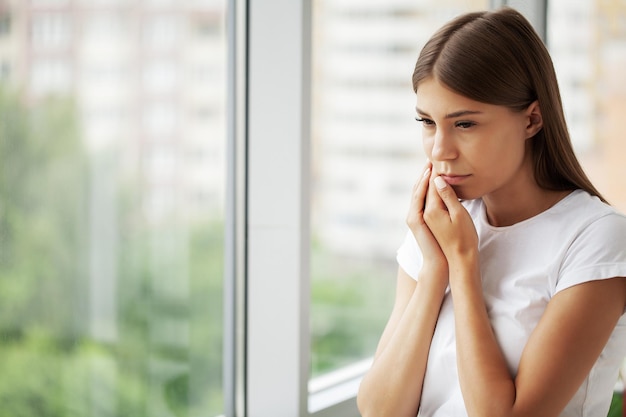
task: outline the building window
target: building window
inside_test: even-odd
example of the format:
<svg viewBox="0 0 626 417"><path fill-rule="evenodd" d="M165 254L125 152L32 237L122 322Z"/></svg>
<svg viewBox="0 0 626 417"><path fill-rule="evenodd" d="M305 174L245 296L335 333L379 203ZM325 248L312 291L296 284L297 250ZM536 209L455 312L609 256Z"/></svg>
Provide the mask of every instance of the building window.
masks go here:
<svg viewBox="0 0 626 417"><path fill-rule="evenodd" d="M179 42L183 39L181 27L181 22L176 15L165 14L153 16L147 19L144 23L143 30L143 34L146 51L163 51L172 50L181 45Z"/></svg>
<svg viewBox="0 0 626 417"><path fill-rule="evenodd" d="M4 15L0 15L0 37L8 36L10 34L11 30L11 16L8 14L2 14Z"/></svg>
<svg viewBox="0 0 626 417"><path fill-rule="evenodd" d="M143 43L139 32L117 36L116 31L141 27L142 19L153 13L143 1L135 1L119 25L115 20L126 0L42 1L3 2L10 13L21 12L29 30L13 32L18 58L2 56L0 78L4 78L13 64L26 74L12 90L8 84L0 90L4 123L0 123L2 179L0 183L0 315L0 397L5 415L88 416L125 416L142 417L196 415L215 417L225 413L223 376L225 233L226 136L226 69L216 72L222 78L198 90L193 79L181 78L167 61L153 62L151 43ZM200 101L214 103L220 110L210 126L180 128L178 117ZM204 49L189 52L215 55L215 65L226 68L226 36L223 29L214 33ZM150 37L176 51L185 47L183 37L173 36L171 23L154 27ZM169 2L173 12L203 15L210 11L225 20L225 1L214 1L189 13L186 2ZM181 164L181 154L190 146L217 149L218 164L201 154L196 164ZM195 211L188 208L188 195L200 192L213 200ZM196 92L193 98L180 95L155 99L152 93L178 89ZM75 30L74 22L87 25L86 32Z"/></svg>
<svg viewBox="0 0 626 417"><path fill-rule="evenodd" d="M10 62L4 60L0 62L0 81L5 81L9 79L11 75L11 66Z"/></svg>
<svg viewBox="0 0 626 417"><path fill-rule="evenodd" d="M169 94L174 93L178 90L179 84L178 70L176 62L172 62L171 60L150 61L145 67L143 73L143 83L145 91L151 94Z"/></svg>
<svg viewBox="0 0 626 417"><path fill-rule="evenodd" d="M624 24L626 20L626 5L622 2L607 2L597 1L572 3L564 0L553 0L548 3L548 45L553 58L563 100L566 118L574 146L588 175L608 201L622 211L626 211L626 191L621 180L626 174L626 166L623 162L623 156L626 152L622 131L622 121L626 106L626 83L623 76L623 70L626 66L626 31ZM576 26L576 31L566 29Z"/></svg>
<svg viewBox="0 0 626 417"><path fill-rule="evenodd" d="M46 49L57 49L70 47L69 46L73 38L73 27L70 15L66 13L46 13L44 14L33 14L31 17L31 42L35 50Z"/></svg>
<svg viewBox="0 0 626 417"><path fill-rule="evenodd" d="M311 391L315 393L344 379L357 377L366 369L391 310L397 268L395 254L407 230L404 222L412 185L425 161L414 120L414 96L410 82L412 70L422 45L437 28L452 16L473 9L487 9L489 1L462 1L410 4L404 1L390 1L380 4L345 1L316 1L313 6L313 58L312 73L311 252Z"/></svg>
<svg viewBox="0 0 626 417"><path fill-rule="evenodd" d="M130 32L127 17L118 12L95 12L85 16L85 21L82 27L83 35L91 40L97 41L102 40L106 43L109 38L119 38L118 42L121 42L129 36Z"/></svg>
<svg viewBox="0 0 626 417"><path fill-rule="evenodd" d="M31 74L30 83L31 90L33 94L40 95L57 92L65 93L69 93L72 87L72 70L71 63L66 60L58 59L40 59L32 62L30 70Z"/></svg>

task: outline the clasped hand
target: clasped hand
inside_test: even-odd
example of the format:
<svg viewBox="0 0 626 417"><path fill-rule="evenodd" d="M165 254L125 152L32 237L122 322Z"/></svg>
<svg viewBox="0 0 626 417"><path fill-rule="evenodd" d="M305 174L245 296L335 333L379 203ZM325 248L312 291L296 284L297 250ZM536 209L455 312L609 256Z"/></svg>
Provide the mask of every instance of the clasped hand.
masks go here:
<svg viewBox="0 0 626 417"><path fill-rule="evenodd" d="M423 175L414 186L407 222L422 252L423 258L423 268L431 272L445 273L446 278L449 266L463 259L463 257L477 255L478 249L478 237L472 219L464 206L460 203L454 190L445 180L432 170L432 164L428 163Z"/></svg>

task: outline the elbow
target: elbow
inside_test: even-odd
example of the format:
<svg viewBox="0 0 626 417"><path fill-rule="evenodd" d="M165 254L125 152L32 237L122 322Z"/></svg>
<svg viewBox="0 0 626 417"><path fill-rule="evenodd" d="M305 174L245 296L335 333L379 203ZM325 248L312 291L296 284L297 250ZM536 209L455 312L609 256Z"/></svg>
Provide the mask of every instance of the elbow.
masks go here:
<svg viewBox="0 0 626 417"><path fill-rule="evenodd" d="M363 392L364 390L362 384L360 386L357 394L356 401L357 408L361 416L362 417L369 417L370 413L368 411L368 406L366 397L367 397Z"/></svg>
<svg viewBox="0 0 626 417"><path fill-rule="evenodd" d="M410 401L393 401L380 387L363 387L362 383L356 396L356 404L361 417L415 417L418 413L407 410L407 404Z"/></svg>
<svg viewBox="0 0 626 417"><path fill-rule="evenodd" d="M386 414L378 412L372 407L366 403L367 402L362 399L362 396L357 396L357 408L361 417L381 417L386 415Z"/></svg>
<svg viewBox="0 0 626 417"><path fill-rule="evenodd" d="M379 417L385 415L380 413L382 410L376 410L375 405L376 405L374 396L371 394L375 393L368 393L368 389L367 389L362 382L357 393L356 401L357 407L361 417Z"/></svg>

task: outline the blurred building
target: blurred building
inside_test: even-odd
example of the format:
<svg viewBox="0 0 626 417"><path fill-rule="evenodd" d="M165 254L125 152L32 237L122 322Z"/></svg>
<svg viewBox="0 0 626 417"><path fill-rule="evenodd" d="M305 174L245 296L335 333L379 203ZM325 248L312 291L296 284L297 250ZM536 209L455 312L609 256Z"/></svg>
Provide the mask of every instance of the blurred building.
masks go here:
<svg viewBox="0 0 626 417"><path fill-rule="evenodd" d="M622 71L626 66L626 2L619 0L554 0L549 3L548 42L559 80L566 116L575 148L586 170L594 183L613 205L626 212L626 189L622 179L626 174L626 164L622 161L626 153L626 141L621 128L623 115L626 108L626 80Z"/></svg>
<svg viewBox="0 0 626 417"><path fill-rule="evenodd" d="M210 220L222 216L224 207L225 89L224 2L220 0L0 0L0 81L18 90L26 101L34 103L56 96L74 99L84 147L89 161L89 244L88 275L85 279L86 294L80 294L88 310L85 320L89 336L98 342L114 343L125 337L119 318L119 293L129 293L147 285L143 301L150 306L149 343L144 356L150 384L150 416L171 415L163 401L163 384L191 366L161 352L187 352L190 348L190 322L179 306L189 306L191 298L189 260L190 234L194 223L201 222L205 227ZM115 379L116 363L94 363L94 390L99 390L100 374ZM134 267L122 264L126 262L147 262L147 266L136 267L136 274L124 281L121 269ZM134 253L121 253L123 239L133 240L126 249ZM115 397L106 406L114 408ZM104 415L106 408L92 415Z"/></svg>
<svg viewBox="0 0 626 417"><path fill-rule="evenodd" d="M488 8L488 1L443 2L438 9L428 3L404 0L374 1L315 1L313 21L313 98L312 137L313 157L312 236L335 253L344 256L362 256L375 259L392 259L406 232L405 219L412 187L423 169L425 162L421 138L421 126L415 122L415 98L411 83L414 65L423 43L449 18L472 9Z"/></svg>
<svg viewBox="0 0 626 417"><path fill-rule="evenodd" d="M480 9L490 6L486 1L462 2L444 2L436 9L421 2L398 0L384 2L343 0L314 2L313 63L313 171L312 175L313 203L312 230L314 238L337 254L377 258L392 257L405 230L404 222L411 188L424 163L419 127L414 122L414 96L410 82L413 67L422 44L444 21L471 8ZM626 170L622 159L626 152L626 143L619 128L626 102L623 70L626 66L626 2L619 0L556 0L550 2L548 43L555 62L568 122L575 148L593 181L614 205L626 211L626 189L622 183Z"/></svg>
<svg viewBox="0 0 626 417"><path fill-rule="evenodd" d="M148 220L155 221L183 213L191 218L223 206L224 173L224 80L223 1L214 0L30 0L1 0L0 5L0 78L20 87L30 99L37 100L49 94L68 94L76 97L86 146L96 157L93 198L94 218L105 219L103 229L117 221L109 205L113 193L118 193L111 175L128 175L140 195L134 195ZM463 7L445 1L435 10L428 3L405 0L374 1L318 1L314 3L312 137L312 229L314 238L341 255L392 256L405 230L404 220L410 190L424 163L418 126L414 121L414 97L410 82L413 65L423 43L445 20L470 8L487 8L488 1L459 2ZM621 73L626 55L624 28L625 2L616 0L551 0L548 40L555 61L573 141L593 179L617 206L626 209L626 197L619 179L625 175L621 156L626 150L618 130L626 101Z"/></svg>
<svg viewBox="0 0 626 417"><path fill-rule="evenodd" d="M182 211L192 216L223 208L223 178L208 173L221 170L224 158L224 110L225 92L224 80L223 2L215 0L194 1L138 0L1 0L0 5L0 78L21 89L28 98L36 101L51 95L74 96L78 108L85 144L92 155L110 155L137 184L146 216L154 220Z"/></svg>

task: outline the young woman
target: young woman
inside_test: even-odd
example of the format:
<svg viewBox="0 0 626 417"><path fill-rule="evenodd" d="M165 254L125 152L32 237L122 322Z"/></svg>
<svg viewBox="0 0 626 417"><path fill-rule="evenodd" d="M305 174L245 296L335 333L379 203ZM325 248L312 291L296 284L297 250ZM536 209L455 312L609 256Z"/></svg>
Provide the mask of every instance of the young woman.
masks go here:
<svg viewBox="0 0 626 417"><path fill-rule="evenodd" d="M372 367L363 379L357 399L363 417L439 416L444 417L567 416L606 417L619 368L626 353L626 217L609 206L583 173L570 143L553 66L547 50L527 20L510 8L493 12L472 13L458 17L435 34L421 51L413 76L418 121L422 124L424 149L430 161L415 185L407 221L410 231L398 252L399 267L395 305L380 341Z"/></svg>

